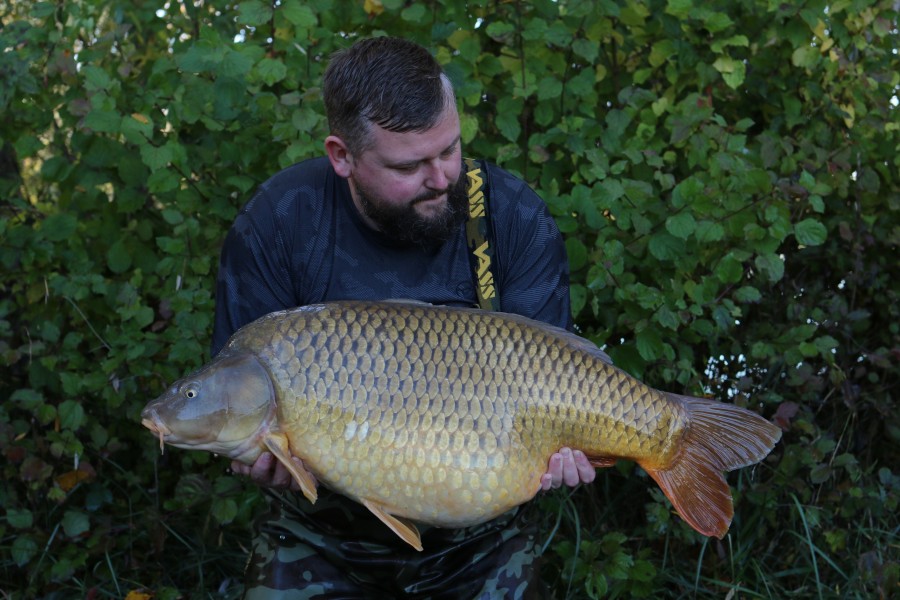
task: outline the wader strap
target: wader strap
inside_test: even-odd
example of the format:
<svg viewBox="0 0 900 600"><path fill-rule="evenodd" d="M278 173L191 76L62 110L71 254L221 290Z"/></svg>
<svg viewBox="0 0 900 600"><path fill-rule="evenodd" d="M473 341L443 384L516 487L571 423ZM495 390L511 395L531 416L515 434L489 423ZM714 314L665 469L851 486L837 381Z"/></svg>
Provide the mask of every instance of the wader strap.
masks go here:
<svg viewBox="0 0 900 600"><path fill-rule="evenodd" d="M466 158L465 162L468 182L469 217L466 226L466 231L472 269L479 307L485 310L500 311L500 300L493 272L495 268L494 251L491 236L489 197L489 186L487 170L483 163Z"/></svg>

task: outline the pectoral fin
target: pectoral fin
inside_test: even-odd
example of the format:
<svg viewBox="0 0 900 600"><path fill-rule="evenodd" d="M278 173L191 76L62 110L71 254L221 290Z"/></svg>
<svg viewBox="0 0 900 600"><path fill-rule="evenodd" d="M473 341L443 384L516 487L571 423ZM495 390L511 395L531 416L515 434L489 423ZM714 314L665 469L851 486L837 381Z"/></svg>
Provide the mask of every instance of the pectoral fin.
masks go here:
<svg viewBox="0 0 900 600"><path fill-rule="evenodd" d="M306 470L301 468L292 460L292 456L287 438L284 434L270 433L264 439L265 444L272 453L288 470L297 482L300 487L303 494L311 503L315 503L317 499L316 483L311 474Z"/></svg>
<svg viewBox="0 0 900 600"><path fill-rule="evenodd" d="M415 525L407 520L391 515L381 506L368 500L362 499L361 503L365 506L377 517L406 542L419 551L423 551L420 535Z"/></svg>

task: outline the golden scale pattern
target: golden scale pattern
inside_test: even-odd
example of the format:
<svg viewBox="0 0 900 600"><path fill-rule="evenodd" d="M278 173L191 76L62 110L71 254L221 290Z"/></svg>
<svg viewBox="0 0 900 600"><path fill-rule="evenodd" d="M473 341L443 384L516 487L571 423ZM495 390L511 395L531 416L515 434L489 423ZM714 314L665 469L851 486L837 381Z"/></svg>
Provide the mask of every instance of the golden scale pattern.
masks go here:
<svg viewBox="0 0 900 600"><path fill-rule="evenodd" d="M669 423L677 427L682 420L662 394L629 377L584 350L583 340L559 331L526 325L512 317L454 310L440 316L411 310L403 304L363 305L345 303L294 312L291 319L273 318L234 344L253 350L269 367L277 391L281 424L313 473L331 487L356 490L358 497L387 496L385 508L402 507L406 516L446 526L457 525L455 513L471 515L472 504L482 505L485 520L533 497L550 455L565 444L596 456L666 457L677 439L667 441Z"/></svg>

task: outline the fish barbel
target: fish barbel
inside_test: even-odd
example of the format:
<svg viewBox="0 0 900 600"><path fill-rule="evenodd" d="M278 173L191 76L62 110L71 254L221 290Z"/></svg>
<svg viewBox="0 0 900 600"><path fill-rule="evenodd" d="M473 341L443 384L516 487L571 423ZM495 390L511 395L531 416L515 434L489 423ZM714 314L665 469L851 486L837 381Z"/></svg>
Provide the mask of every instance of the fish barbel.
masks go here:
<svg viewBox="0 0 900 600"><path fill-rule="evenodd" d="M754 412L729 404L654 390L615 367L594 344L568 331L516 315L414 303L339 301L268 314L238 330L212 362L174 384L142 411L143 424L159 436L160 444L216 452L250 465L266 449L288 468L310 502L316 500L316 481L361 503L411 545L422 550L418 531L407 519L442 527L463 527L488 520L536 496L551 455L564 446L582 450L594 466L606 467L623 458L635 461L656 481L682 518L703 535L724 537L733 516L732 495L722 473L762 461L782 435L780 429ZM301 458L308 472L294 464L291 455Z"/></svg>

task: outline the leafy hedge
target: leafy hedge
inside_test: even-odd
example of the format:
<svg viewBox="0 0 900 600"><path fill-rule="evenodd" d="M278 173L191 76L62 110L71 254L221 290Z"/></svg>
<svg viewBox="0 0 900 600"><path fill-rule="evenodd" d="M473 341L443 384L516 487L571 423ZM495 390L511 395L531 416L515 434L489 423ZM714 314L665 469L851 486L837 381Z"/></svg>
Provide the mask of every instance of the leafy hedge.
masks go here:
<svg viewBox="0 0 900 600"><path fill-rule="evenodd" d="M358 0L133 3L120 0L0 3L0 386L0 507L0 590L10 597L235 597L251 519L261 503L257 489L226 473L224 461L202 453L166 452L139 425L139 411L166 383L206 361L217 256L224 232L255 186L281 167L320 152L325 129L319 81L329 54L360 36L384 33L406 36L432 48L457 85L466 154L489 158L523 175L545 198L567 238L577 321L586 335L607 347L618 364L656 387L713 396L756 408L786 429L783 442L765 463L732 476L738 515L725 541L705 540L684 526L649 480L629 463L606 472L591 486L542 498L549 537L544 575L557 597L890 597L898 594L900 424L897 420L900 208L898 8L890 1L632 0L501 2Z"/></svg>

